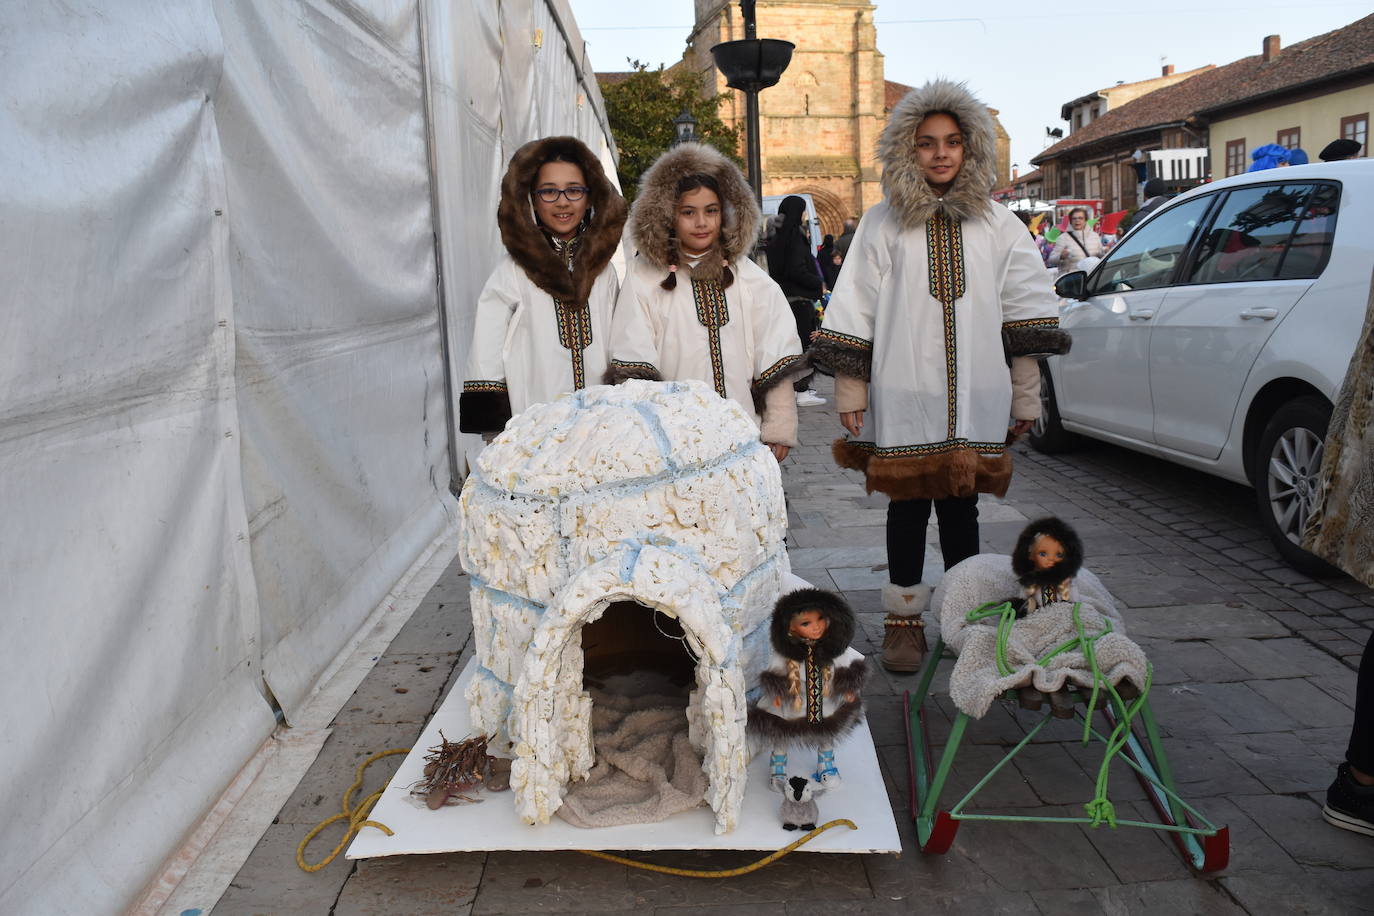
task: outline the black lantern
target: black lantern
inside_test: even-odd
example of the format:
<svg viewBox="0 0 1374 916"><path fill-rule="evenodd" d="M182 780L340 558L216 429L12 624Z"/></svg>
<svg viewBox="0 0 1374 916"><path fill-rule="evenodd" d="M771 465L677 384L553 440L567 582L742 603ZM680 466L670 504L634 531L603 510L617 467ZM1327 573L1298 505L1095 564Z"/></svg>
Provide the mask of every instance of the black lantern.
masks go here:
<svg viewBox="0 0 1374 916"><path fill-rule="evenodd" d="M762 200L761 157L758 94L761 90L776 85L789 64L795 44L775 39L758 39L756 33L755 8L756 0L741 0L740 5L743 16L746 37L742 40L721 43L711 48L716 65L726 79L727 86L743 91L746 97L746 135L750 183L758 198Z"/></svg>
<svg viewBox="0 0 1374 916"><path fill-rule="evenodd" d="M697 141L696 128L697 121L691 114L688 108L684 106L682 113L673 120L675 135L671 145L675 146L682 143Z"/></svg>

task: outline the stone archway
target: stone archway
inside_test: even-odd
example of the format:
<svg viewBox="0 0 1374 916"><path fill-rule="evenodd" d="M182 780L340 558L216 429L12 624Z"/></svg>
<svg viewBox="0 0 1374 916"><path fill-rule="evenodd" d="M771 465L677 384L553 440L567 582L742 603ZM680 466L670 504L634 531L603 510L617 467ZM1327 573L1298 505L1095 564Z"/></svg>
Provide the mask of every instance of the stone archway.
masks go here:
<svg viewBox="0 0 1374 916"><path fill-rule="evenodd" d="M509 728L517 758L511 771L517 814L528 823L546 823L561 804L567 782L587 776L595 758L591 732L591 698L582 688L581 626L600 617L611 603L629 600L674 616L679 620L692 653L697 656L696 687L687 713L693 742L699 743L709 784L706 799L716 814L716 833L730 832L737 823L744 792L747 761L745 684L740 665L740 637L730 628L722 608L720 587L692 557L676 546L626 542L576 575L552 600L533 634L512 699Z"/></svg>
<svg viewBox="0 0 1374 916"><path fill-rule="evenodd" d="M822 234L831 234L837 238L843 231L843 221L850 216L841 200L831 192L813 185L803 185L790 189L785 193L798 194L805 193L811 195L815 208L815 217L819 220Z"/></svg>

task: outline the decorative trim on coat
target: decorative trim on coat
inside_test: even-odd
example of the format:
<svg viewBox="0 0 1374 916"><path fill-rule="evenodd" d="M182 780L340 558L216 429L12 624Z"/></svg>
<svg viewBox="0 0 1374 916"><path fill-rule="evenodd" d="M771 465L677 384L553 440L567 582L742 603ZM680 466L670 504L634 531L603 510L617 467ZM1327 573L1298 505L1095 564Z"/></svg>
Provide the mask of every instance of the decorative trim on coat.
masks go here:
<svg viewBox="0 0 1374 916"><path fill-rule="evenodd" d="M822 328L805 355L812 365L837 375L845 375L866 382L871 379L872 343L857 337Z"/></svg>
<svg viewBox="0 0 1374 916"><path fill-rule="evenodd" d="M865 472L867 492L882 492L894 499L939 499L954 496L965 497L981 492L1005 497L1012 474L1012 458L1003 444L956 442L878 450L873 444L838 438L833 443L832 454L838 466Z"/></svg>
<svg viewBox="0 0 1374 916"><path fill-rule="evenodd" d="M709 357L711 362L714 389L721 398L728 398L726 387L724 362L720 331L730 320L729 307L724 288L719 280L701 280L694 277L691 283L698 321L707 331Z"/></svg>
<svg viewBox="0 0 1374 916"><path fill-rule="evenodd" d="M1071 350L1072 339L1069 333L1058 328L1058 318L1045 318L1003 323L1002 332L1005 355L1009 358L1018 356L1039 357L1066 354Z"/></svg>
<svg viewBox="0 0 1374 916"><path fill-rule="evenodd" d="M464 382L459 401L459 430L463 433L483 433L500 432L513 415L507 388L505 381L477 380Z"/></svg>
<svg viewBox="0 0 1374 916"><path fill-rule="evenodd" d="M644 362L622 361L612 359L602 378L602 384L616 385L632 379L638 379L658 382L662 380L661 372L652 363Z"/></svg>

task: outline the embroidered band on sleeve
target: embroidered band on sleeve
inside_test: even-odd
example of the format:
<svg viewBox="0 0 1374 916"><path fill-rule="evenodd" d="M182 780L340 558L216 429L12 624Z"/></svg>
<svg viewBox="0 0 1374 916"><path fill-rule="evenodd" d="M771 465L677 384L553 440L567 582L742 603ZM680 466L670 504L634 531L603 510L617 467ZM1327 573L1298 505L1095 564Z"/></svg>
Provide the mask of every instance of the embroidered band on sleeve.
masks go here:
<svg viewBox="0 0 1374 916"><path fill-rule="evenodd" d="M508 390L507 383L503 380L470 380L464 382L462 389L465 392L505 392Z"/></svg>
<svg viewBox="0 0 1374 916"><path fill-rule="evenodd" d="M845 334L841 332L826 329L822 326L815 341L827 340L841 346L855 347L866 350L871 350L873 346L872 342L856 336Z"/></svg>
<svg viewBox="0 0 1374 916"><path fill-rule="evenodd" d="M1027 328L1059 328L1059 320L1057 316L1002 322L1003 329Z"/></svg>

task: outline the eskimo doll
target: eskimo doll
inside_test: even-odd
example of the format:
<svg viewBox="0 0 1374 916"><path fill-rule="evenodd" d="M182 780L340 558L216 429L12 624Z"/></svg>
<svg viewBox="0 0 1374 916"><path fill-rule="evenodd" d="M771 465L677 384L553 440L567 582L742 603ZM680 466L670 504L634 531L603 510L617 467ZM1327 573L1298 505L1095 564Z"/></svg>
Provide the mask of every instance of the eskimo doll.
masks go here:
<svg viewBox="0 0 1374 916"><path fill-rule="evenodd" d="M719 396L736 401L759 425L762 439L781 461L796 442L797 416L791 382L806 371L791 311L779 286L747 257L759 235L760 212L753 193L738 168L713 147L686 142L664 153L644 175L632 211L630 237L638 252L628 266L615 312L609 383L636 377L659 380L697 379L713 385Z"/></svg>
<svg viewBox="0 0 1374 916"><path fill-rule="evenodd" d="M834 759L834 744L858 724L863 716L861 689L867 673L864 656L849 645L855 630L855 616L847 604L836 593L810 588L790 592L776 602L770 626L771 661L760 676L760 698L749 714L749 731L771 749L770 778L777 787L786 777L788 747L799 746L817 750L817 768L814 778L830 789L839 785L840 775Z"/></svg>
<svg viewBox="0 0 1374 916"><path fill-rule="evenodd" d="M516 151L503 178L497 219L505 249L479 297L459 408L459 425L462 432L490 434L500 432L510 418L532 404L550 401L560 394L599 383L607 365L611 320L619 284L609 261L619 244L628 208L590 149L574 137L551 137L529 142Z"/></svg>

